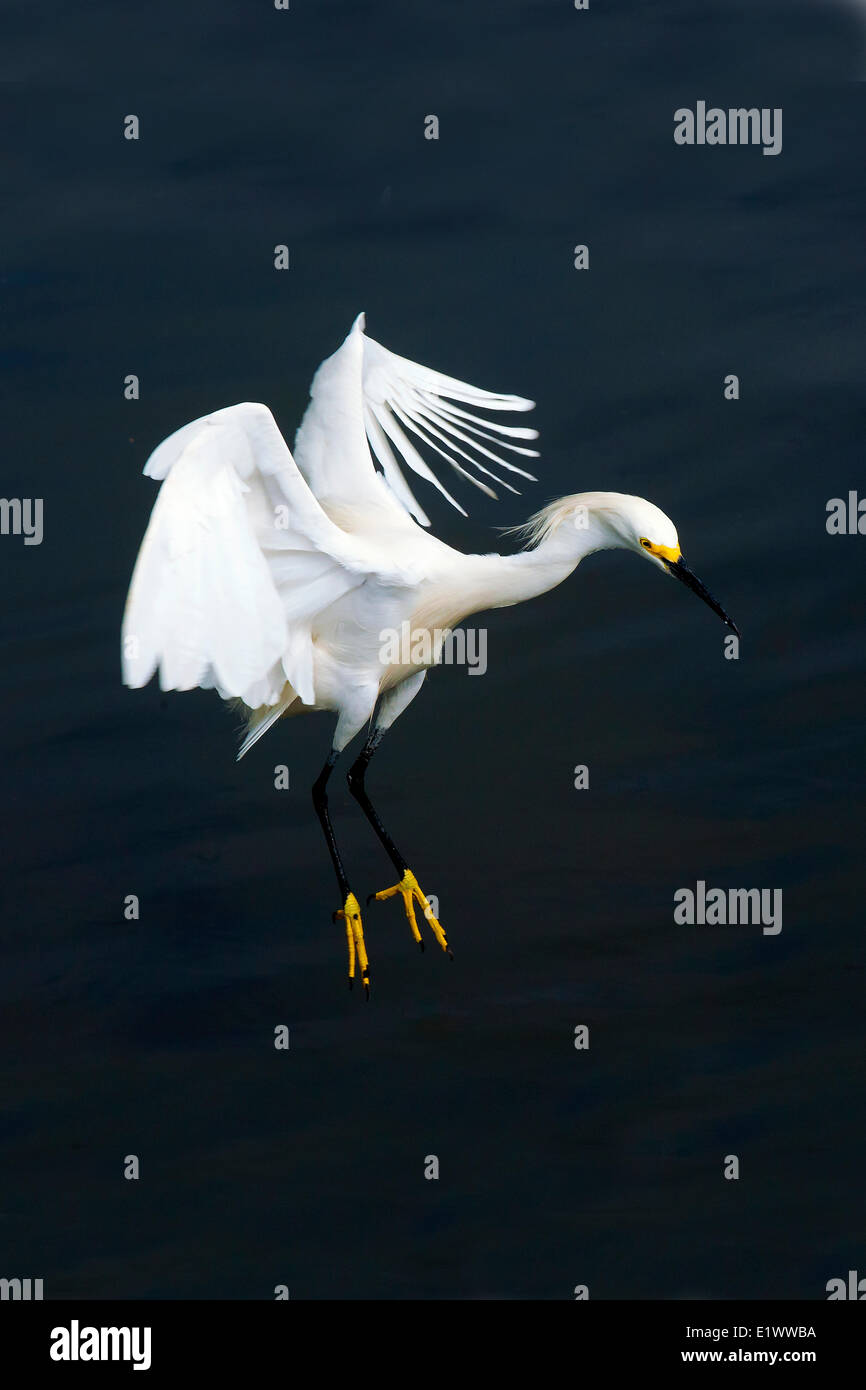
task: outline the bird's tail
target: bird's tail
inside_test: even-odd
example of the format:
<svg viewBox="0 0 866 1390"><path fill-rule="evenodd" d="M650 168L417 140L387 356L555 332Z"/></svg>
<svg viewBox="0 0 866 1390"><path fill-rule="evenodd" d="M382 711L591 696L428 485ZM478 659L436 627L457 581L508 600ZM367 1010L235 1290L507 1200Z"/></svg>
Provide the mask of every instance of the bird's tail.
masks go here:
<svg viewBox="0 0 866 1390"><path fill-rule="evenodd" d="M287 714L301 699L287 682L278 702L274 705L264 705L253 711L244 706L244 711L247 715L247 725L246 732L236 756L239 761L277 720Z"/></svg>

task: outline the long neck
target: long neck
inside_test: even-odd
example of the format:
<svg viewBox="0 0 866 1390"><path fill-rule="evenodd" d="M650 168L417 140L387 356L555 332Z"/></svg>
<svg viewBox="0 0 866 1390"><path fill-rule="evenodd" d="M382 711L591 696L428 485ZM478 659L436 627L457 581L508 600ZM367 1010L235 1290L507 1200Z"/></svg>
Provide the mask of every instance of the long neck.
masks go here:
<svg viewBox="0 0 866 1390"><path fill-rule="evenodd" d="M613 543L610 535L594 528L578 531L566 525L549 535L534 548L509 556L495 554L471 557L473 564L464 600L468 605L462 617L492 608L513 605L538 596L557 586L573 572L583 557Z"/></svg>

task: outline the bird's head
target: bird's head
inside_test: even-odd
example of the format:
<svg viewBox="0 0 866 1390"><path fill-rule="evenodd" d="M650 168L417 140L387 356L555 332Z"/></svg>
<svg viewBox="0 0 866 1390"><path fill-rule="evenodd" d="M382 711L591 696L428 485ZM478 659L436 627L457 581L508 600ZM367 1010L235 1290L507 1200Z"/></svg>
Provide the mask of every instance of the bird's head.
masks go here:
<svg viewBox="0 0 866 1390"><path fill-rule="evenodd" d="M595 510L601 524L607 526L615 538L613 543L637 551L654 565L678 579L710 606L713 610L734 633L739 636L737 627L718 602L684 562L676 527L670 518L655 505L643 498L620 494L607 494L606 499Z"/></svg>
<svg viewBox="0 0 866 1390"><path fill-rule="evenodd" d="M572 533L576 535L578 553L587 554L598 549L621 548L634 550L666 573L676 578L707 603L736 635L740 635L736 625L684 561L675 525L667 515L647 499L619 493L597 492L577 494L563 498L543 509L521 529L533 545L555 535L562 541Z"/></svg>
<svg viewBox="0 0 866 1390"><path fill-rule="evenodd" d="M670 518L651 502L641 498L622 495L619 508L610 512L611 524L618 529L624 543L627 547L638 551L652 563L685 584L688 588L706 602L731 630L739 637L739 630L723 608L686 564L683 557L676 528Z"/></svg>

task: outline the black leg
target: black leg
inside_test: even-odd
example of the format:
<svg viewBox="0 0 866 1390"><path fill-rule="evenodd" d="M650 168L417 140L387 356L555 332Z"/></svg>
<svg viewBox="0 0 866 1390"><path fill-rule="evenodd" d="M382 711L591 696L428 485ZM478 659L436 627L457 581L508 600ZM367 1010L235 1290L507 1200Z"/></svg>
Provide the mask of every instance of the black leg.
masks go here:
<svg viewBox="0 0 866 1390"><path fill-rule="evenodd" d="M365 774L371 758L381 742L384 734L384 730L374 730L360 754L349 770L347 776L348 785L351 793L358 803L401 877L407 871L408 866L384 826L367 794L365 786Z"/></svg>
<svg viewBox="0 0 866 1390"><path fill-rule="evenodd" d="M400 876L399 884L368 896L368 904L373 900L382 901L397 894L401 896L408 921L414 938L423 951L424 945L415 915L415 903L420 906L438 943L444 951L451 955L445 934L407 863L400 853L384 826L366 791L365 776L368 765L384 734L384 729L374 729L361 753L349 770L347 779L350 791L360 806Z"/></svg>
<svg viewBox="0 0 866 1390"><path fill-rule="evenodd" d="M349 984L351 989L354 982L356 959L367 998L370 991L369 968L358 902L351 890L339 852L329 812L326 786L339 755L333 748L312 789L312 796L314 807L322 828L340 888L342 906L334 915L334 921L341 920L345 923L349 958Z"/></svg>
<svg viewBox="0 0 866 1390"><path fill-rule="evenodd" d="M327 793L327 784L334 766L338 760L339 754L333 749L312 788L313 805L322 828L339 884L342 899L344 902L350 891L349 885L338 849L334 832L329 813Z"/></svg>

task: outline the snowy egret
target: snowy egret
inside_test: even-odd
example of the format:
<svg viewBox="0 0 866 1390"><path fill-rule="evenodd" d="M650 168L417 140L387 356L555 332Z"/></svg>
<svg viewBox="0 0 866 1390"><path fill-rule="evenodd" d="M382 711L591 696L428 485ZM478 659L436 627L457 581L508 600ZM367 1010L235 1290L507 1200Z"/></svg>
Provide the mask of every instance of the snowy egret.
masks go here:
<svg viewBox="0 0 866 1390"><path fill-rule="evenodd" d="M472 614L534 598L562 582L586 555L606 548L629 548L691 588L735 631L732 621L684 563L674 523L650 501L616 492L590 492L564 497L540 510L520 529L526 546L515 555L461 553L430 534L429 520L410 490L398 459L466 514L418 452L406 431L443 458L459 476L495 497L489 480L518 491L490 467L535 481L512 457L538 457L528 445L538 431L494 422L476 412L526 412L534 402L482 390L399 357L366 336L362 313L337 351L317 370L292 454L265 404L246 403L224 408L184 426L160 444L146 463L145 474L162 482L134 569L123 622L122 657L125 684L141 688L159 667L161 689L215 688L224 699L243 702L248 722L239 758L280 718L323 709L338 716L330 751L312 794L339 884L340 906L333 918L346 924L350 986L358 972L369 995L369 968L359 901L351 889L329 815L326 785L340 754L366 725L369 733L347 776L350 789L393 864L399 881L367 899L400 896L414 940L424 946L415 913L416 903L441 948L449 953L446 936L414 874L386 830L365 789L365 772L385 733L414 699L441 650L441 635ZM438 638L385 654L383 634L402 631Z"/></svg>

